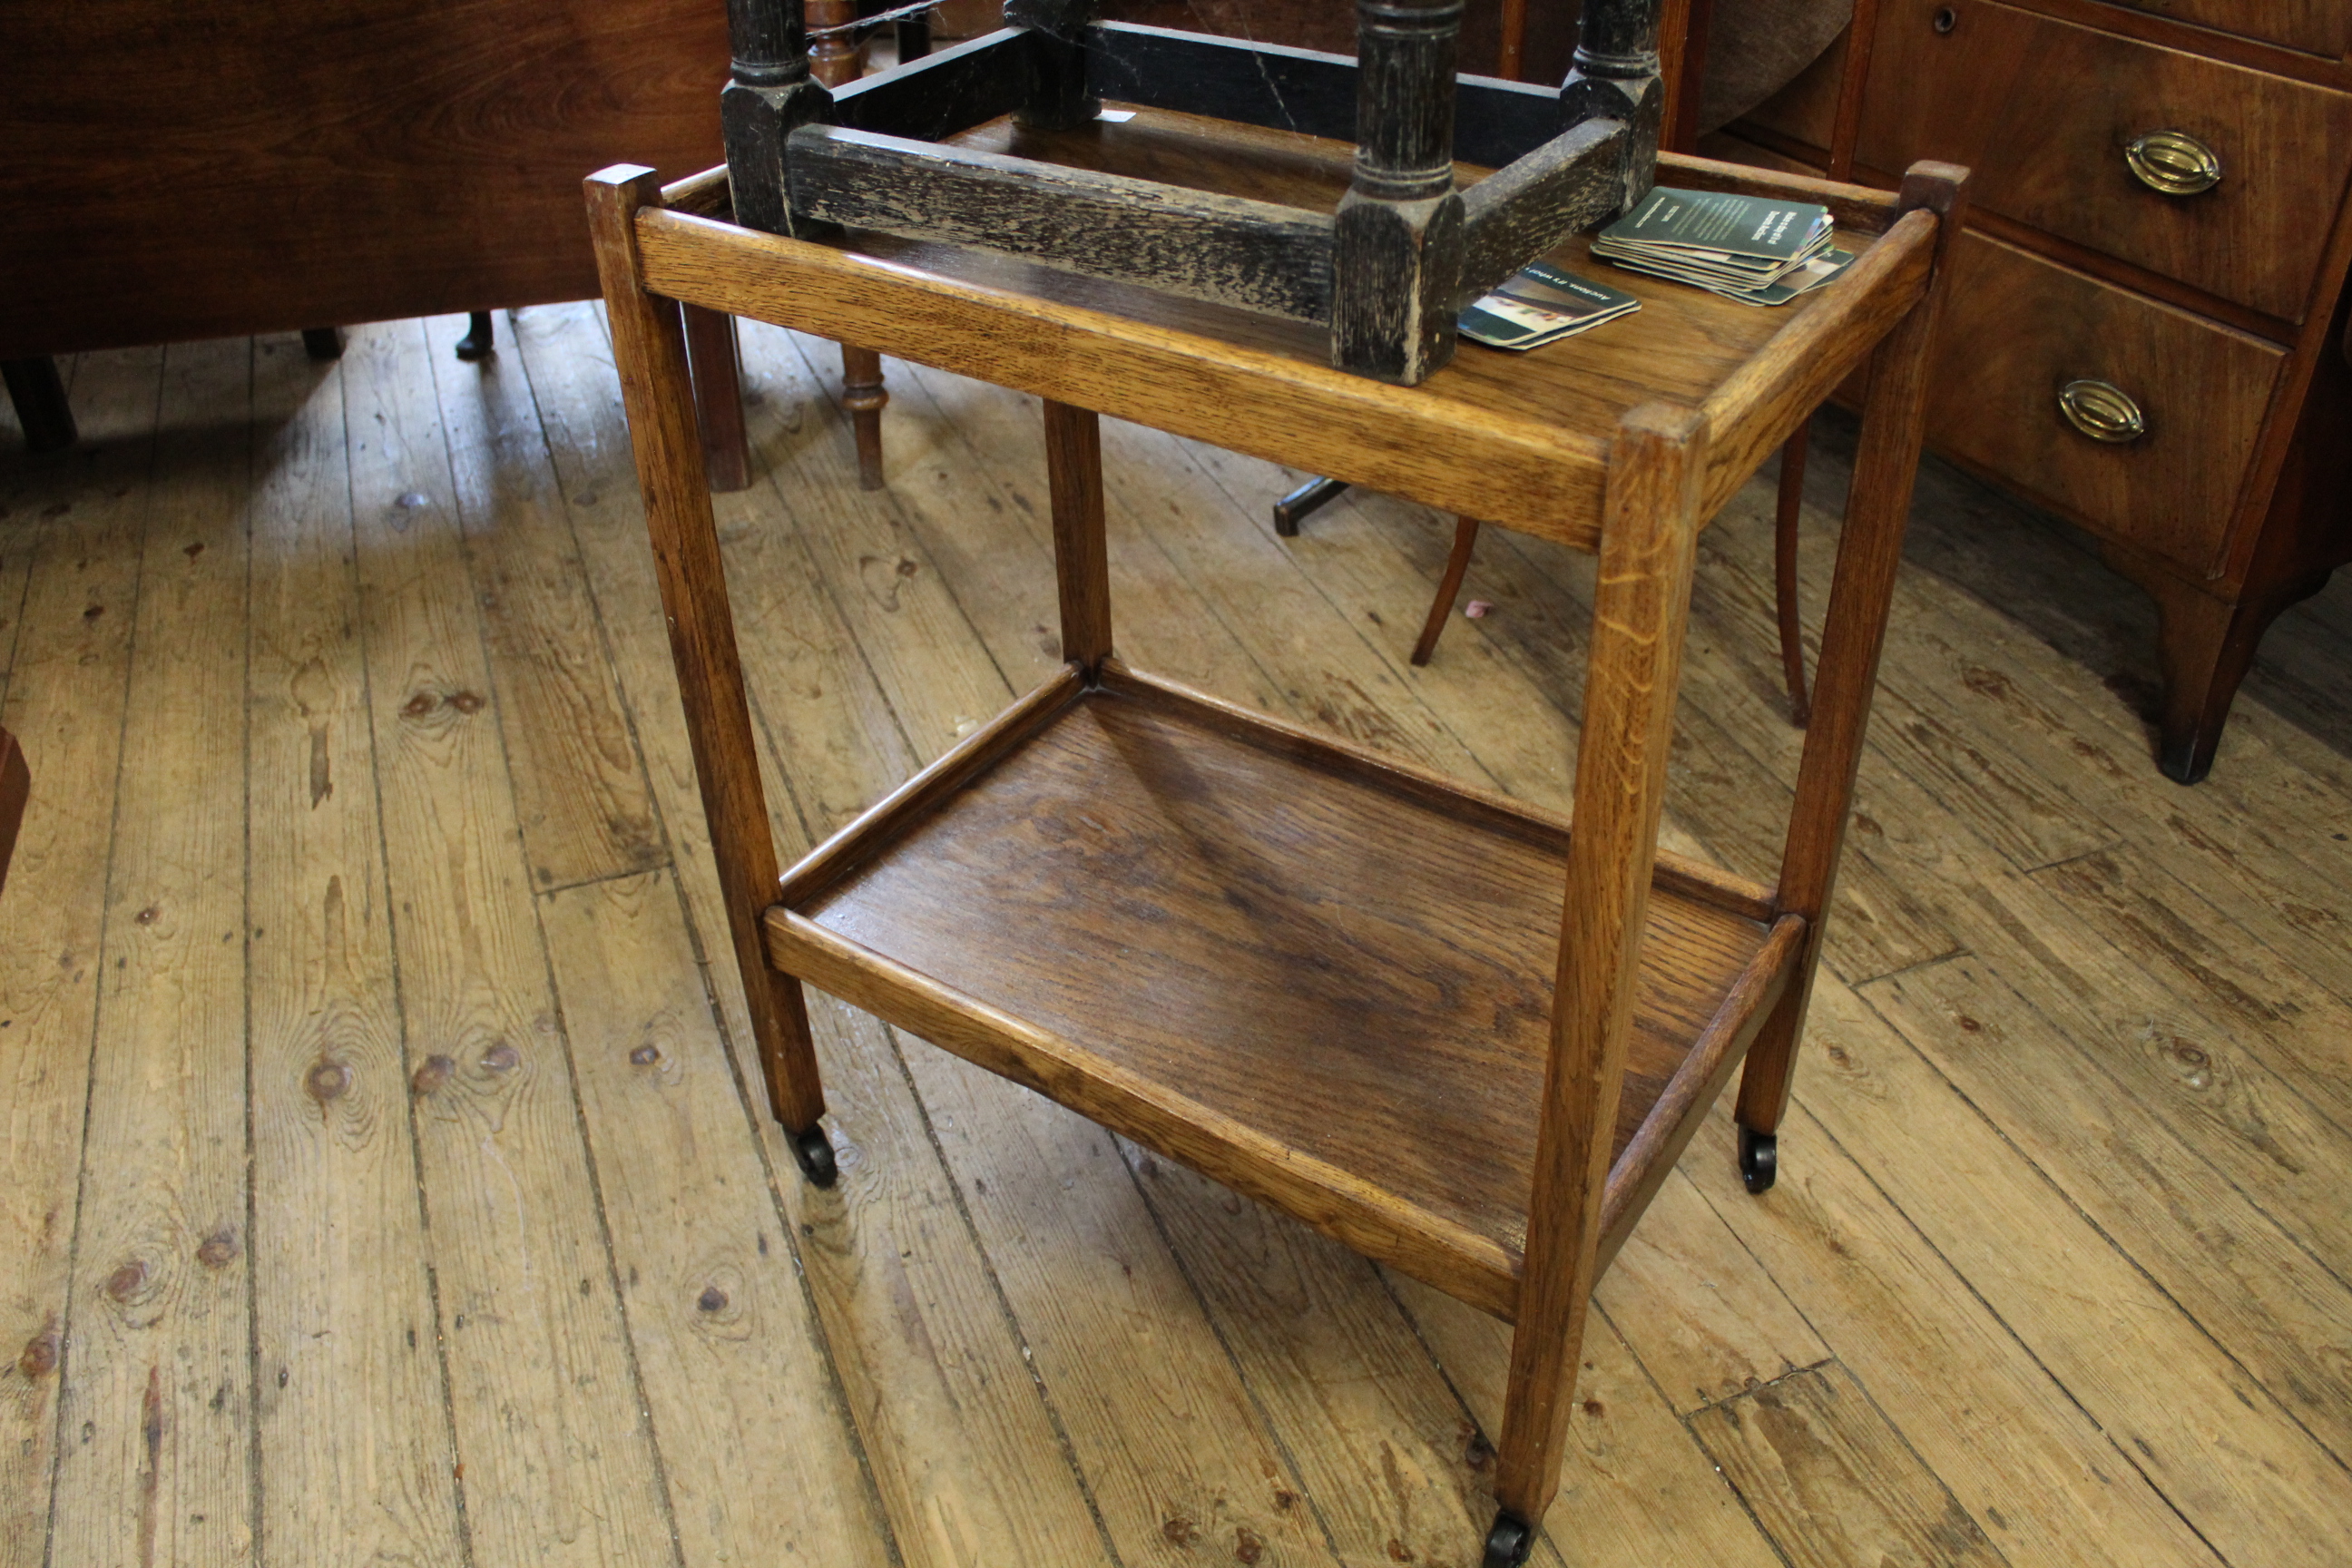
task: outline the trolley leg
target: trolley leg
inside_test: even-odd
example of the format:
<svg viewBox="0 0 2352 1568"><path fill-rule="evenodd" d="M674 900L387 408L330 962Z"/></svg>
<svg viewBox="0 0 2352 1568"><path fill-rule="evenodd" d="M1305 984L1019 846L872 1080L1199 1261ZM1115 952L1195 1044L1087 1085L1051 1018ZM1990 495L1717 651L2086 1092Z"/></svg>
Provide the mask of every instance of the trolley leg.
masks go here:
<svg viewBox="0 0 2352 1568"><path fill-rule="evenodd" d="M659 181L647 168L622 164L586 181L592 234L605 297L664 610L717 870L748 1010L774 1110L807 1177L822 1185L834 1178L834 1161L819 1121L825 1104L800 981L771 965L762 919L779 897L779 876L707 479L679 305L646 290L635 245L635 213L660 203Z"/></svg>

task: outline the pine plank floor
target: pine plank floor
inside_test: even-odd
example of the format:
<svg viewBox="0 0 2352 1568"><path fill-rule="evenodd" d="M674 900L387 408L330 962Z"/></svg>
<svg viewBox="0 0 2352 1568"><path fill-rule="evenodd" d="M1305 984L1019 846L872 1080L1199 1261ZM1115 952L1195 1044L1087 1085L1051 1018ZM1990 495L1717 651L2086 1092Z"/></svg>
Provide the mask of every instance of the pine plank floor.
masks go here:
<svg viewBox="0 0 2352 1568"><path fill-rule="evenodd" d="M1500 1326L830 999L814 1002L844 1179L812 1192L761 1109L599 313L583 304L504 317L494 360L457 363L461 318L359 328L341 363L313 364L290 336L87 355L68 365L83 444L37 460L0 427L0 721L23 739L35 784L0 934L0 1568L284 1564L1471 1564L1483 1529L1507 1342ZM1551 1568L2342 1564L2352 1531L2352 580L2288 614L2265 645L2206 784L2175 787L2149 762L2153 610L2063 529L1933 460L1925 467L1836 921L1773 1193L1743 1193L1718 1111L1616 1263L1591 1323L1567 1478L1537 1557ZM1044 676L1057 658L1041 433L1034 401L893 362L887 492L858 491L832 345L745 327L756 487L719 505L779 844L789 860ZM1490 530L1434 663L1405 663L1452 531L1421 508L1354 494L1278 542L1266 506L1295 475L1149 431L1105 426L1118 641L1130 661L1549 805L1567 804L1592 577L1587 560ZM1665 835L1675 847L1769 878L1800 749L1777 689L1768 484L1752 484L1705 538ZM1828 416L1809 481L1804 593L1822 604L1852 429Z"/></svg>

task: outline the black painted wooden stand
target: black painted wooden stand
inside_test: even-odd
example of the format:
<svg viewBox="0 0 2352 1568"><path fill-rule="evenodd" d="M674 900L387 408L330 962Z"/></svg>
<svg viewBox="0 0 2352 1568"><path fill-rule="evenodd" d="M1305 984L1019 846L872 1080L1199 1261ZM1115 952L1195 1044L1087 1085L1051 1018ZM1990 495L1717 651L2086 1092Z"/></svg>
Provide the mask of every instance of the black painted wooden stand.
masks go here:
<svg viewBox="0 0 2352 1568"><path fill-rule="evenodd" d="M1358 58L1097 20L1094 0L1006 0L1004 29L829 91L809 77L801 0L730 0L733 68L721 106L736 221L769 232L807 236L838 225L980 247L1055 266L1329 327L1335 366L1383 380L1414 384L1451 359L1457 308L1575 232L1612 218L1653 184L1662 94L1656 49L1660 0L1586 0L1573 70L1559 90L1454 73L1461 0L1358 0ZM1034 126L1067 129L1093 119L1104 98L1357 142L1354 181L1335 215L940 144L946 138L1008 112ZM1494 175L1457 192L1455 160L1496 167Z"/></svg>

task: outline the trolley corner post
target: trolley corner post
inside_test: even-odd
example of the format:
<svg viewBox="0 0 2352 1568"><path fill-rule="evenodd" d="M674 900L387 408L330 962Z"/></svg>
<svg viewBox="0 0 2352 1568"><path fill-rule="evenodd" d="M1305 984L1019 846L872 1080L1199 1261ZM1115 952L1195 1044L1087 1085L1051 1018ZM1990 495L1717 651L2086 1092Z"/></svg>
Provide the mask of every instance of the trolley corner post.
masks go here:
<svg viewBox="0 0 2352 1568"><path fill-rule="evenodd" d="M1804 917L1808 930L1796 979L1752 1044L1743 1070L1737 1104L1740 1168L1748 1191L1761 1194L1777 1179L1777 1131L1785 1113L1844 840L1911 500L1928 387L1928 355L1967 204L1966 170L1926 161L1906 172L1897 212L1932 211L1937 222L1930 289L1871 354L1859 448L1824 626L1811 710L1775 900L1779 910Z"/></svg>
<svg viewBox="0 0 2352 1568"><path fill-rule="evenodd" d="M585 186L591 227L678 684L731 938L773 1110L805 1174L822 1186L835 1179L835 1155L820 1122L825 1106L801 983L772 967L761 926L761 913L777 900L780 880L704 465L679 304L640 287L635 221L640 209L663 205L655 172L639 165L616 165L587 177Z"/></svg>
<svg viewBox="0 0 2352 1568"><path fill-rule="evenodd" d="M1549 1063L1540 1113L1524 1260L1496 1481L1499 1512L1487 1545L1486 1568L1511 1568L1523 1554L1557 1489L1583 1331L1599 1263L1601 1218L1633 1006L1696 562L1707 428L1704 416L1661 403L1631 409L1621 421L1610 455L1568 870Z"/></svg>

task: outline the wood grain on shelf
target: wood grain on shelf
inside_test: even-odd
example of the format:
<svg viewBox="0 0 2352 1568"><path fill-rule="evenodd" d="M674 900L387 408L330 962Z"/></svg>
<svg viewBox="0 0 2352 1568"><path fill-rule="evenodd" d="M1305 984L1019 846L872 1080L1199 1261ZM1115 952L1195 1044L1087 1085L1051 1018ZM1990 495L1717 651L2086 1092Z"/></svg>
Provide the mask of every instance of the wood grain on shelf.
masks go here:
<svg viewBox="0 0 2352 1568"><path fill-rule="evenodd" d="M1217 689L1328 721L1327 701L1345 701L1374 743L1419 754L1411 731L1395 721L1373 726L1375 698L1348 685L1350 667L1308 675L1336 650L1361 646L1313 586L1323 571L1293 563L1254 531L1211 525L1241 505L1255 513L1262 499L1244 490L1229 499L1198 471L1223 458L1127 426L1108 426L1114 574L1128 605L1121 642L1155 668L1229 672ZM1396 1481L1443 1471L1439 1457L1458 1447L1474 1479L1491 1464L1482 1439L1455 1426L1436 1436L1375 1427L1393 1458L1339 1443L1322 1413L1330 1401L1370 1399L1376 1389L1293 1386L1286 1378L1331 1367L1331 1357L1375 1353L1391 1323L1379 1304L1334 1281L1333 1269L1360 1268L1350 1255L1230 1195L1215 1205L1168 1202L1153 1171L1213 1190L1154 1158L1142 1188L1181 1258L1223 1257L1240 1236L1263 1237L1308 1273L1316 1310L1269 1325L1242 1317L1255 1293L1188 1268L1256 1399L1271 1411L1319 1513L1343 1552L1362 1538L1381 1555ZM1052 560L1044 533L1033 404L926 371L914 372L907 395L921 399L908 428L913 483L899 481L890 509L920 541L919 582L935 572L965 589L959 597L994 659L1013 679L1054 658ZM1605 1379L1580 1410L1570 1487L1605 1515L1609 1552L1657 1561L1701 1542L1717 1561L1746 1563L1766 1548L1619 1345ZM1236 661L1233 638L1245 637L1291 674L1292 695L1251 684L1255 664ZM810 442L814 458L794 468L800 498L819 486L839 490L838 461ZM794 405L823 404L824 395L803 362L824 349L802 340L803 363L786 367ZM1179 555L1184 575L1155 547L1198 517L1202 527ZM1192 585L1193 571L1213 592L1251 595L1218 616ZM1574 1562L1591 1561L1591 1536L1573 1526L1559 1537ZM1339 636L1299 640L1284 625L1330 625ZM1482 746L1511 744L1507 725L1475 730ZM1399 1542L1434 1522L1419 1510ZM1428 585L1418 578L1408 596L1417 610ZM1248 567L1234 564L1244 538ZM1449 723L1474 715L1465 702Z"/></svg>
<svg viewBox="0 0 2352 1568"><path fill-rule="evenodd" d="M805 905L805 922L1152 1078L1183 1059L1171 1082L1218 1114L1381 1185L1510 1255L1522 1244L1535 1109L1550 1006L1544 974L1558 927L1563 861L1557 851L1495 837L1423 805L1299 767L1150 705L1094 696L898 839L892 848ZM1754 923L1688 900L1658 899L1629 1089L1612 1148L1622 1147L1763 936ZM1125 896L1076 931L1041 947L1037 934L1078 876L1081 886L1111 870ZM778 915L769 924L780 962L805 960L819 933ZM1314 847L1351 841L1377 847L1358 866L1329 867ZM1128 976L1107 1013L1085 976L1097 972ZM1233 907L1217 889L1245 868L1249 896ZM851 964L846 952L824 953L828 990ZM1467 1036L1449 1025L1467 994L1478 1026ZM1434 1078L1459 1086L1435 1103L1417 1087ZM1433 924L1428 911L1464 909Z"/></svg>

